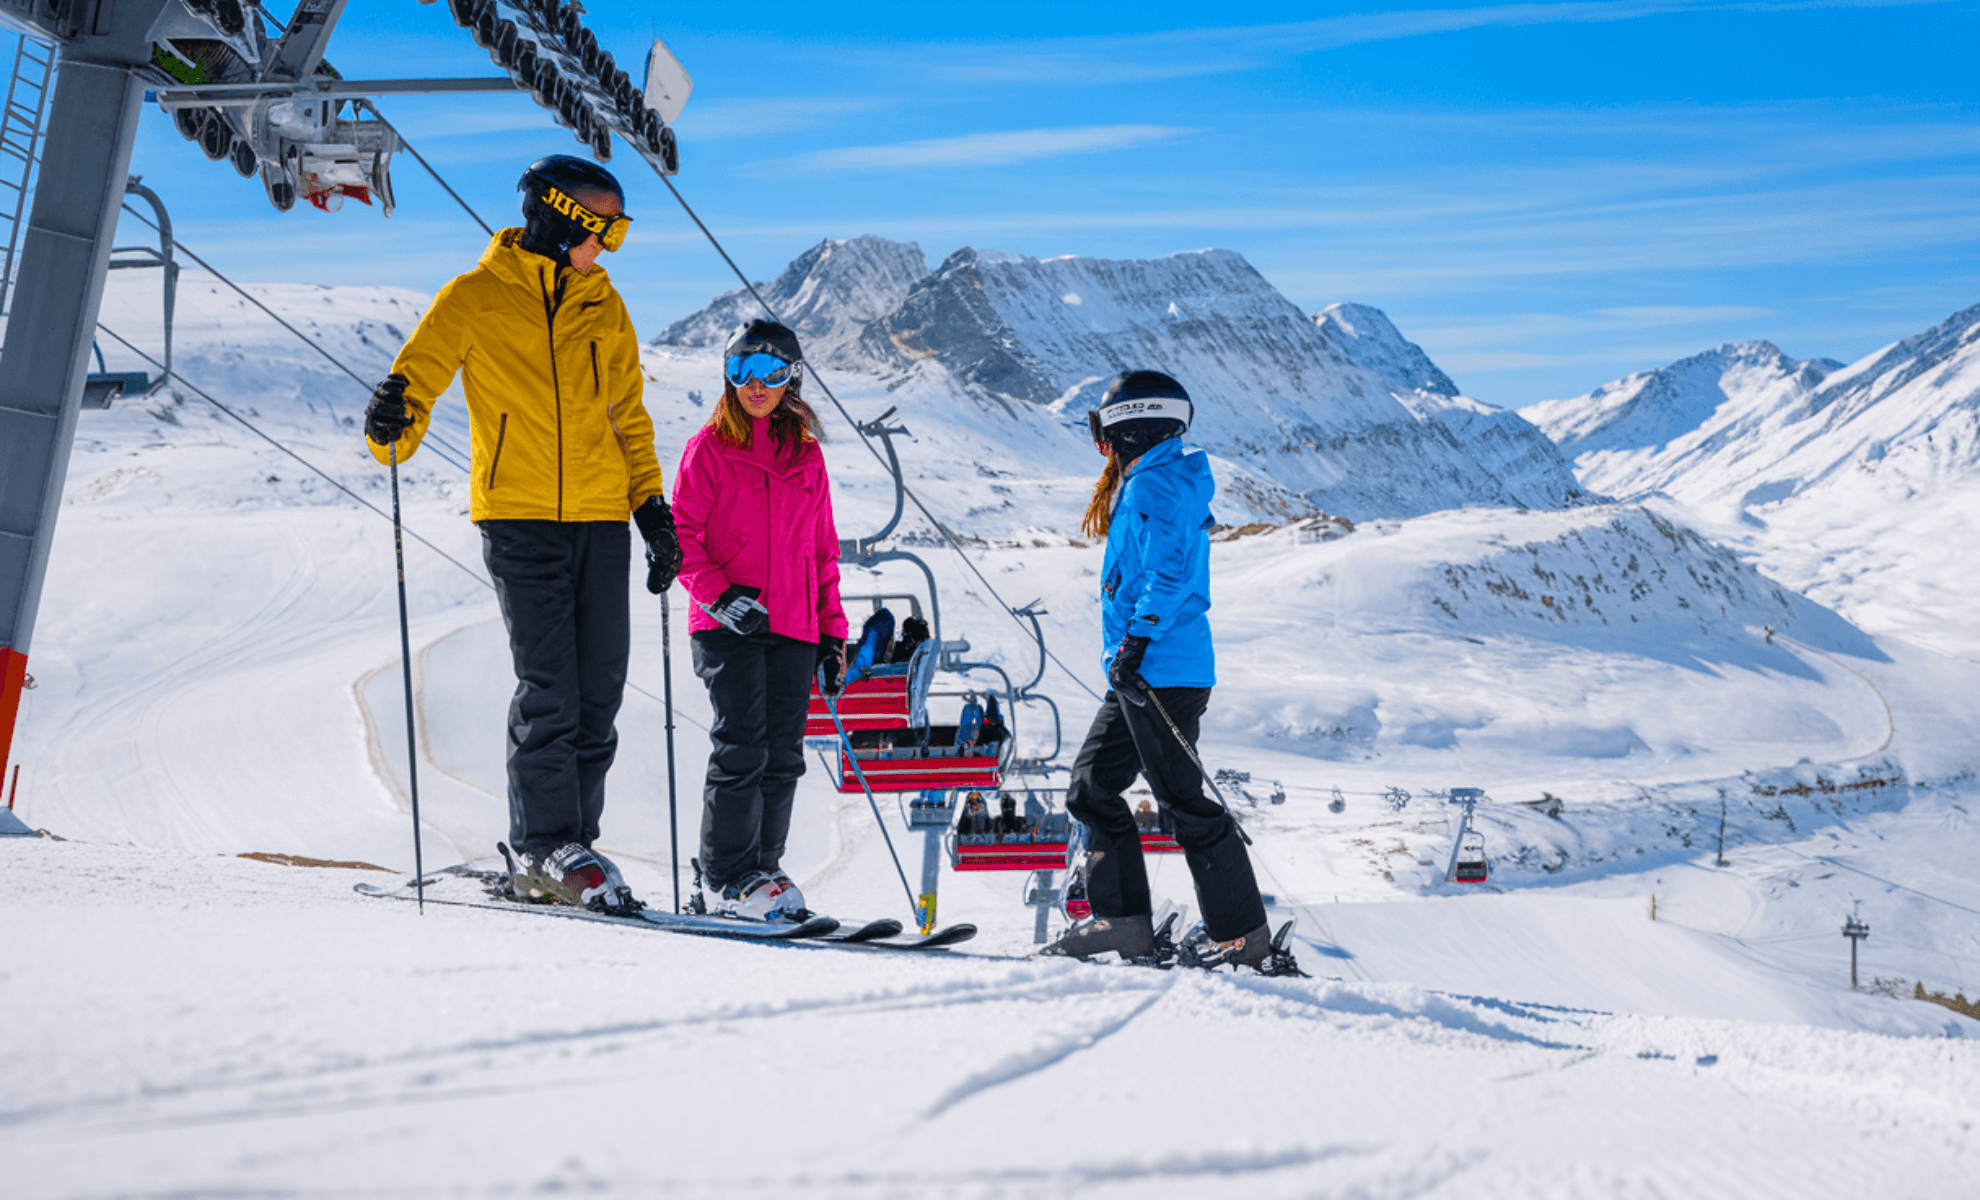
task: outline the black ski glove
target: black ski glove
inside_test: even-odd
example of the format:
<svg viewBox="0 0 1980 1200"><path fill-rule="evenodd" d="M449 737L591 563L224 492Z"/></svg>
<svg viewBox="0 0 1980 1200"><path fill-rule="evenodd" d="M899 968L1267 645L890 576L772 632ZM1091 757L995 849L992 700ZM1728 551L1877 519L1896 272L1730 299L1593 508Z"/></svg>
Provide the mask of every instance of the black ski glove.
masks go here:
<svg viewBox="0 0 1980 1200"><path fill-rule="evenodd" d="M655 494L633 511L633 518L645 543L646 560L649 570L646 585L649 592L657 595L666 591L678 576L683 560L683 556L671 510L662 496Z"/></svg>
<svg viewBox="0 0 1980 1200"><path fill-rule="evenodd" d="M767 610L758 600L762 589L733 584L713 604L703 605L703 610L729 630L743 636L751 636L767 629Z"/></svg>
<svg viewBox="0 0 1980 1200"><path fill-rule="evenodd" d="M1147 685L1138 672L1150 642L1148 638L1128 634L1120 644L1111 663L1108 674L1110 685L1119 696L1139 706L1145 705L1145 693Z"/></svg>
<svg viewBox="0 0 1980 1200"><path fill-rule="evenodd" d="M376 386L366 411L365 432L370 439L381 446L398 440L414 421L406 405L405 394L409 381L404 375L392 374Z"/></svg>
<svg viewBox="0 0 1980 1200"><path fill-rule="evenodd" d="M845 683L845 638L833 635L822 635L818 642L818 665L822 672L822 689L825 695L836 698L843 690Z"/></svg>

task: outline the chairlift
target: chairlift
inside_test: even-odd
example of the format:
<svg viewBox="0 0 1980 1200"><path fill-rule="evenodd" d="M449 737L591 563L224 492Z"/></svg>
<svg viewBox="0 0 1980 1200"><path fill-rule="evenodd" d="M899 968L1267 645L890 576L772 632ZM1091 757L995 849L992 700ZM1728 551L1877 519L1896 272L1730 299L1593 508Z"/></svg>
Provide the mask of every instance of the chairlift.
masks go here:
<svg viewBox="0 0 1980 1200"><path fill-rule="evenodd" d="M139 195L149 202L155 214L160 246L155 250L148 246L112 247L109 269L162 268L163 347L162 368L154 378L143 371L108 371L100 344L93 345L98 370L87 375L80 407L87 409L108 409L114 399L121 397L142 398L164 387L171 374L174 312L179 268L173 256L172 226L163 202L155 192L142 184L139 176L129 176L126 183L126 195Z"/></svg>
<svg viewBox="0 0 1980 1200"><path fill-rule="evenodd" d="M1475 830L1466 832L1461 836L1455 867L1451 877L1456 883L1484 883L1488 881L1489 870L1483 835Z"/></svg>
<svg viewBox="0 0 1980 1200"><path fill-rule="evenodd" d="M1452 788L1448 795L1448 802L1459 807L1459 818L1450 861L1444 877L1449 881L1463 883L1484 883L1488 881L1489 870L1483 835L1471 827L1476 805L1487 797L1482 789L1466 787Z"/></svg>

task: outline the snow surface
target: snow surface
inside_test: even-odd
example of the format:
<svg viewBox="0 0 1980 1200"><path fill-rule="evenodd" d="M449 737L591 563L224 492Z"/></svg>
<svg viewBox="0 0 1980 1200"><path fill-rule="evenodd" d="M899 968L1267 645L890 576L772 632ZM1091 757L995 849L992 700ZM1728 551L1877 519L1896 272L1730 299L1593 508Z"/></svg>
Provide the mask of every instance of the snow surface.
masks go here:
<svg viewBox="0 0 1980 1200"><path fill-rule="evenodd" d="M1938 1006L1849 987L1841 918L1862 906L1862 976L1980 995L1980 883L1972 871L1980 667L1853 624L1676 521L1662 504L1471 509L1359 524L1286 523L1215 544L1221 680L1201 746L1253 838L1261 880L1313 980L1266 980L1035 960L1019 875L941 874L941 917L982 927L959 952L922 957L697 941L653 932L360 898L351 885L389 875L241 860L244 851L411 867L392 541L385 522L188 393L84 414L31 659L36 680L17 732L21 818L64 839L0 839L17 881L0 924L0 1144L11 1196L628 1194L886 1196L1952 1196L1980 1171L1980 1024ZM1014 714L1026 753L1071 752L1098 689L1098 550L1073 532L1098 460L1051 415L1012 422L955 382L833 372L833 387L862 420L897 405L911 480L1006 602L1043 601L1063 737L1037 705ZM501 735L510 669L457 468L424 452L402 472L407 526L436 546L407 542L426 865L485 859L505 830ZM188 277L177 358L186 374L382 509L390 498L354 427L365 391L228 293ZM636 645L602 842L649 901L670 894L660 607L632 580ZM903 916L906 906L871 813L812 772L804 781L787 866L822 910ZM378 289L253 288L365 376L379 372L422 298ZM1039 665L1030 640L912 507L901 531L940 579L944 632L1022 679ZM705 417L717 367L707 349L653 348L646 358L663 462ZM889 480L828 408L829 453L843 533L876 530L893 508ZM677 621L671 641L683 831L691 839L708 710ZM1449 787L1481 786L1491 885L1439 883L1453 831ZM1269 518L1270 483L1222 460L1222 519ZM103 319L139 343L151 294L115 281ZM912 567L847 568L848 595L917 587ZM1192 903L1181 861L1152 861L1158 902ZM1916 617L1971 631L1966 610L1922 596ZM922 841L882 808L912 874Z"/></svg>

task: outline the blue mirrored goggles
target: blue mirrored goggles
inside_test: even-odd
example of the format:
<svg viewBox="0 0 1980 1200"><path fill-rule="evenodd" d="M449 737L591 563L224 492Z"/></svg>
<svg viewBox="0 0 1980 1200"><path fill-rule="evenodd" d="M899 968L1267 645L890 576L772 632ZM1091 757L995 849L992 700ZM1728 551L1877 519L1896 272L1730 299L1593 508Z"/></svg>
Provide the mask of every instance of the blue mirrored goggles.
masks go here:
<svg viewBox="0 0 1980 1200"><path fill-rule="evenodd" d="M740 387L752 378L760 379L766 387L774 388L786 386L801 374L801 364L792 364L772 354L758 352L746 354L735 354L727 356L725 366L726 377L731 386Z"/></svg>

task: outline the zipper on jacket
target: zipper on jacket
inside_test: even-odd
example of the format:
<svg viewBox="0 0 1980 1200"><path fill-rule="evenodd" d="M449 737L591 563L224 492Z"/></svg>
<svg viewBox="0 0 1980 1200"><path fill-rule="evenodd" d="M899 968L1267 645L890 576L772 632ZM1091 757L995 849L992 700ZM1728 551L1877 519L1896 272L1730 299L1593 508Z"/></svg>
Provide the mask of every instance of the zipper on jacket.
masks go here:
<svg viewBox="0 0 1980 1200"><path fill-rule="evenodd" d="M594 393L602 393L602 386L598 356L597 342L593 339L589 344L592 371L594 378Z"/></svg>
<svg viewBox="0 0 1980 1200"><path fill-rule="evenodd" d="M505 439L506 423L509 415L505 412L499 415L497 442L492 456L487 478L486 488L490 491L495 489L497 471Z"/></svg>
<svg viewBox="0 0 1980 1200"><path fill-rule="evenodd" d="M560 382L558 376L554 329L555 302L550 292L542 288L542 279L539 273L539 286L543 301L546 319L546 332L549 346L556 434L557 488L556 519L561 522L563 518L564 476L564 461ZM562 283L560 277L555 288L561 299ZM553 266L553 272L562 270Z"/></svg>

